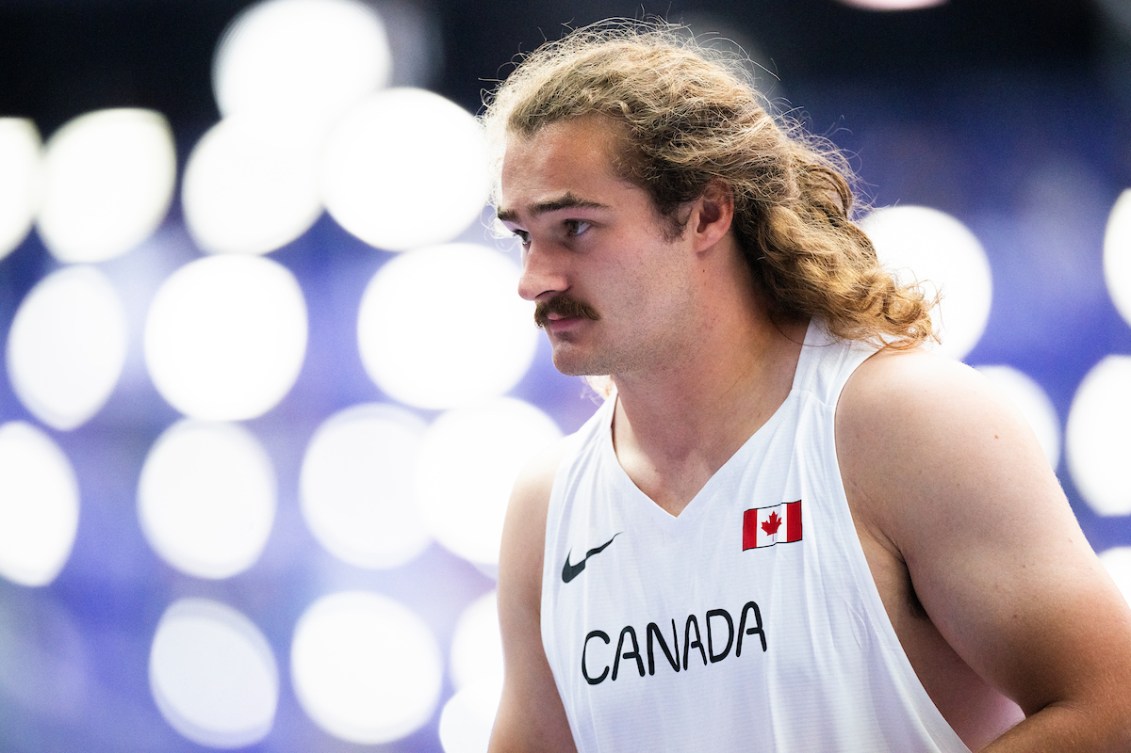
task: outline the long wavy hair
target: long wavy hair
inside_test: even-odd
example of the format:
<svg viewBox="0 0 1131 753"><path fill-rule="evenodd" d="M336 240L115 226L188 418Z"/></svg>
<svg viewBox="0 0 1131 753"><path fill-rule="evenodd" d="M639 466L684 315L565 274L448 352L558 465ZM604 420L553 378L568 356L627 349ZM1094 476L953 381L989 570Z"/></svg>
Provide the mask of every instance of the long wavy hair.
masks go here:
<svg viewBox="0 0 1131 753"><path fill-rule="evenodd" d="M580 116L599 114L623 125L623 152L614 167L621 176L646 190L677 236L683 230L677 217L680 206L700 196L712 180L728 187L735 201L734 233L755 279L776 315L821 318L832 334L847 339L872 340L902 349L934 337L930 314L933 303L916 284L903 284L881 266L869 237L853 221L852 173L843 156L830 142L807 133L796 121L776 114L755 87L748 59L699 43L686 29L661 22L617 20L577 29L525 56L496 90L485 94L482 121L492 148L497 177L508 134L530 136L548 124Z"/></svg>

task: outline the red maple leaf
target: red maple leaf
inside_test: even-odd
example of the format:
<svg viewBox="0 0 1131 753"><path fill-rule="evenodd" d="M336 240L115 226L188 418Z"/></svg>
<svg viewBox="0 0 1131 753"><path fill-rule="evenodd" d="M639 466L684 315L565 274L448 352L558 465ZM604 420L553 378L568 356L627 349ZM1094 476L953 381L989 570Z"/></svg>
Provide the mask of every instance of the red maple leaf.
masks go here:
<svg viewBox="0 0 1131 753"><path fill-rule="evenodd" d="M766 534L770 536L775 536L783 521L778 515L776 511L770 513L770 515L761 525L761 527Z"/></svg>

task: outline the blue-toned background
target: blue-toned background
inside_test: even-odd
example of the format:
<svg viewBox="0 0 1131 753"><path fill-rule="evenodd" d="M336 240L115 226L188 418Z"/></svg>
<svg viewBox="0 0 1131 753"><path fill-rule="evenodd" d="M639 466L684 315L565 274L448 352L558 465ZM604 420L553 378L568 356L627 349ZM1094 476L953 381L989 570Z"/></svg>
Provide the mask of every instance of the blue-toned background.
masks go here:
<svg viewBox="0 0 1131 753"><path fill-rule="evenodd" d="M490 413L480 434L441 434L451 414L469 408L457 398L426 405L391 393L368 370L358 344L359 308L373 279L389 264L417 252L374 247L327 213L264 256L291 273L301 291L308 332L297 377L276 403L258 415L229 419L265 451L271 476L269 530L252 561L223 576L201 576L160 551L140 519L139 484L158 440L186 416L154 382L144 340L147 321L162 283L207 255L188 227L181 192L190 153L221 117L212 86L213 55L225 29L250 3L243 0L7 0L0 5L0 115L32 122L44 141L79 116L111 108L147 108L167 118L176 149L174 196L154 233L118 256L89 263L114 288L127 316L127 348L120 375L98 411L71 429L50 424L14 386L10 331L34 288L66 268L34 225L0 262L0 333L5 367L0 376L0 547L34 517L42 486L5 483L18 472L4 427L28 428L57 447L77 482L77 527L57 573L43 584L8 576L0 550L0 752L117 753L235 748L274 752L482 750L498 650L475 605L490 605L493 565L461 548L459 531L483 522L488 540L497 505L476 495L506 486L448 461L453 444L486 467L554 434L537 424L539 411L562 433L578 427L595 406L580 382L555 374L540 338L531 365L491 398L530 415ZM992 298L983 333L963 359L975 366L1006 366L1038 385L1052 408L1057 471L1087 536L1123 583L1131 583L1131 492L1087 495L1084 488L1131 490L1131 429L1109 417L1131 417L1131 327L1113 299L1131 280L1105 274L1105 232L1110 267L1131 250L1118 244L1118 200L1131 186L1131 16L1122 0L952 2L921 10L874 12L822 0L759 0L745 3L669 2L643 9L740 42L772 74L761 77L774 101L795 107L811 130L830 138L850 155L872 207L932 207L961 222L979 240L992 275ZM383 505L425 505L424 522L409 533L380 529L389 539L420 537L416 548L383 564L355 562L318 536L304 507L302 479L318 429L342 410L372 404L398 409L420 470L408 475L442 502L417 500L412 490ZM614 15L640 16L640 3L535 0L517 4L454 0L367 2L390 23L394 85L426 88L472 113L514 55L577 25ZM494 277L446 279L441 265L389 284L412 293L393 326L421 337L401 360L432 357L431 349L487 342ZM338 644L307 656L340 664L330 678L301 679L300 624L329 597L345 594L380 648L372 650L338 621L305 637ZM345 695L381 707L419 696L423 701L372 727L339 696L340 719L315 696L336 684ZM489 235L487 211L451 238L514 262L513 248ZM1069 458L1089 447L1106 447L1109 477L1083 481ZM458 382L496 358L473 348L441 376ZM1080 442L1073 445L1067 427L1088 376L1101 373L1087 410L1079 413ZM410 202L427 208L445 186L442 172ZM446 311L441 325L419 323L425 311ZM225 701L211 705L192 698L210 694Z"/></svg>

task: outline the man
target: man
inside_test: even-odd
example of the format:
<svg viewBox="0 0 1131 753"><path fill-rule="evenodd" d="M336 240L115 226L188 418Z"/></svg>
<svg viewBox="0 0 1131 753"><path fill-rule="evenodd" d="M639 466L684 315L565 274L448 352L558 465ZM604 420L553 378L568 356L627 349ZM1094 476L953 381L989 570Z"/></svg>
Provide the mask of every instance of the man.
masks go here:
<svg viewBox="0 0 1131 753"><path fill-rule="evenodd" d="M506 665L504 689L490 746L493 751L775 751L779 753L1131 751L1131 613L1087 544L1046 460L1025 426L973 371L920 345L931 337L930 300L884 273L867 238L849 219L851 192L834 152L771 119L748 81L725 61L660 25L608 24L578 31L529 55L493 95L483 120L500 153L496 203L499 218L523 243L522 297L534 302L561 372L610 377L610 396L585 427L521 477L511 499L501 552L498 599Z"/></svg>

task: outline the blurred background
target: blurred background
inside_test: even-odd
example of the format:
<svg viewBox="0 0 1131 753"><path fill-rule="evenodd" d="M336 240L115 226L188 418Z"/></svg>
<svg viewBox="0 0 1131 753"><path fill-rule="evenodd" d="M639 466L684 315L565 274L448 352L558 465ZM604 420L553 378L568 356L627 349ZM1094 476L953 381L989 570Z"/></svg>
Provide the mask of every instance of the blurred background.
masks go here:
<svg viewBox="0 0 1131 753"><path fill-rule="evenodd" d="M942 347L991 376L1030 419L1088 537L1127 594L1131 588L1131 8L1124 0L952 2L802 0L482 3L466 0L4 0L0 5L0 751L15 753L246 750L278 752L483 751L498 692L500 661L493 595L499 528L513 474L530 453L578 427L597 405L578 380L559 376L516 288L517 249L492 233L483 145L474 120L484 89L506 74L515 55L600 17L659 14L755 61L758 83L775 105L849 153L868 204L861 217L890 267L941 290Z"/></svg>

